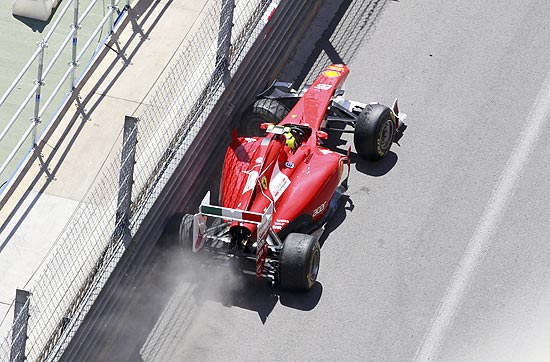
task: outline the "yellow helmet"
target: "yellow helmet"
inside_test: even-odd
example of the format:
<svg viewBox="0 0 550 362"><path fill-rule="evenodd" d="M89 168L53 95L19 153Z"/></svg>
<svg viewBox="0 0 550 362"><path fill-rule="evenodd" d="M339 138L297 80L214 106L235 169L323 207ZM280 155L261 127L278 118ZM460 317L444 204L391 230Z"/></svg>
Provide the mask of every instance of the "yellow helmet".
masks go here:
<svg viewBox="0 0 550 362"><path fill-rule="evenodd" d="M286 138L286 145L290 148L292 152L295 152L298 145L295 137L291 131L289 130L284 133L284 134Z"/></svg>

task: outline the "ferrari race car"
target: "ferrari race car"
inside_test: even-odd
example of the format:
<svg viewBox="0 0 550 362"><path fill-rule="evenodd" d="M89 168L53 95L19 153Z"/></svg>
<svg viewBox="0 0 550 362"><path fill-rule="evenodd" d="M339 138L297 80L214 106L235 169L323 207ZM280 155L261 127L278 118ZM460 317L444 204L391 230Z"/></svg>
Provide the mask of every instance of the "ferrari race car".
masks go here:
<svg viewBox="0 0 550 362"><path fill-rule="evenodd" d="M404 114L399 113L397 99L391 108L375 103L367 104L346 100L341 87L349 72L347 65L333 64L326 68L311 85L301 92L293 91L289 83L276 82L262 94L245 117L242 129L250 135L263 131L263 136L238 137L235 130L225 155L220 194L221 206L212 205L208 192L195 215L185 215L181 221L179 232L179 243L184 250L239 260L242 272L270 278L287 290L306 291L312 287L317 278L320 260L320 248L317 231L322 228L337 206L340 197L346 189L344 180L349 176L350 148L346 156L323 146L332 132L353 132L356 152L362 157L373 160L381 159L388 153L393 142L397 141L405 128ZM355 130L345 130L348 125Z"/></svg>

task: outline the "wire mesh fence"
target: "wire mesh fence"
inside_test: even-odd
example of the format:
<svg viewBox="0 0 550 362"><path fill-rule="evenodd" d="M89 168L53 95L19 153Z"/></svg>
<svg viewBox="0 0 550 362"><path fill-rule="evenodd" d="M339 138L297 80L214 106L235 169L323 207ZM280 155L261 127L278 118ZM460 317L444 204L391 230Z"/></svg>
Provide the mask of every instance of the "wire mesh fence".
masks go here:
<svg viewBox="0 0 550 362"><path fill-rule="evenodd" d="M367 1L361 0L352 0L345 9L345 12L332 33L327 40L344 63L349 64L355 56L357 47L367 38L373 33L375 26L389 0L371 0ZM322 52L311 66L303 84L311 84L320 72L329 65L335 61L326 52Z"/></svg>
<svg viewBox="0 0 550 362"><path fill-rule="evenodd" d="M29 312L28 324L21 313L15 318L10 333L0 344L0 361L55 361L60 357L125 251L124 234L116 231L128 226L131 235L135 234L159 194L224 90L226 85L266 23L272 0L210 0L204 9L196 28L185 42L177 58L138 115L138 125L130 132L137 132L137 143L133 173L120 173L126 163L134 161L121 151L129 145L121 145L99 172L94 182L58 238L54 249L39 276L31 287L26 307ZM127 219L118 217L118 199L131 197L131 205ZM121 195L121 190L131 191L118 186L133 178L133 192ZM23 325L26 329L26 350L15 342L22 340L16 337L23 333Z"/></svg>
<svg viewBox="0 0 550 362"><path fill-rule="evenodd" d="M358 53L357 49L374 33L377 23L391 0L328 0L323 3L320 11L300 41L296 52L280 75L282 80L294 81L293 86L298 89L312 83L323 69L333 63L341 63L350 64Z"/></svg>

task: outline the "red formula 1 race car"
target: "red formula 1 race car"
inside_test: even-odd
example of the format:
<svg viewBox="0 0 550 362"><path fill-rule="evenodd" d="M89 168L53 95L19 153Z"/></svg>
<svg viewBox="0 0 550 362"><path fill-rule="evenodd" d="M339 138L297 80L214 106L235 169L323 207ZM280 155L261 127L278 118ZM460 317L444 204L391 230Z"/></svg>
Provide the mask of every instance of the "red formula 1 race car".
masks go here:
<svg viewBox="0 0 550 362"><path fill-rule="evenodd" d="M376 103L364 104L344 99L341 87L349 72L348 66L334 63L325 69L302 94L292 90L290 84L276 82L261 95L245 118L244 129L251 134L263 129L264 137L237 137L236 131L225 155L221 186L221 206L211 205L209 193L204 198L196 215L184 215L179 232L179 240L183 249L240 260L243 272L255 273L258 278L269 277L280 283L284 289L302 291L309 290L316 281L320 260L320 246L315 232L324 226L345 190L342 183L345 171L349 175L349 149L347 157L322 145L332 131L345 132L343 125L353 126L355 149L360 156L371 159L382 159L405 128L403 121L404 115L399 113L396 99L391 109ZM335 128L337 122L341 127Z"/></svg>

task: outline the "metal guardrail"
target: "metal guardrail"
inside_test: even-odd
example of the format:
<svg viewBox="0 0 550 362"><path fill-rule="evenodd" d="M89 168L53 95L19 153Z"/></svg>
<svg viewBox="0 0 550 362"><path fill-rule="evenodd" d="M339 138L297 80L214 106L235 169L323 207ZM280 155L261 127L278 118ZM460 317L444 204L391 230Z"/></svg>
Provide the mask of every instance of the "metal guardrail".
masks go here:
<svg viewBox="0 0 550 362"><path fill-rule="evenodd" d="M121 258L132 251L132 244L125 244L128 240L120 230L127 228L130 237L135 235L166 182L202 127L208 115L222 94L229 79L234 75L243 59L265 25L271 0L210 0L201 16L193 37L186 40L177 58L148 101L132 132L137 132L138 143L135 149L135 165L133 169L133 186L124 190L119 185L132 180L131 173L120 173L122 161L124 170L129 161L122 151L127 145L114 150L113 162L107 163L97 175L96 180L56 241L54 250L40 275L30 287L30 295L23 309L29 311L28 324L23 323L25 318L22 313L15 318L11 333L0 345L0 361L14 361L24 355L27 360L48 361L58 360L90 309ZM26 351L18 350L14 357L6 357L22 331L21 325L27 325ZM131 199L129 214L121 218L118 200ZM156 1L152 7L161 6ZM146 14L139 19L147 19ZM135 139L133 134L127 139ZM134 194L128 194L133 188ZM232 9L232 16L227 15Z"/></svg>
<svg viewBox="0 0 550 362"><path fill-rule="evenodd" d="M96 6L102 6L106 1L94 0L90 1L84 11L80 13L80 0L65 0L60 13L55 15L56 19L48 32L32 55L6 91L0 98L0 125L5 125L0 133L0 147L11 150L0 166L0 194L4 191L10 179L17 170L18 166L26 156L36 145L41 132L46 128L57 114L61 107L60 102L65 102L82 79L97 52L109 37L116 25L115 13L118 19L129 5L129 0L109 0L109 5L103 11L103 16L91 31L81 39L78 37L84 33L82 29L83 25ZM70 24L70 30L49 61L46 56L48 45L72 7L72 20ZM35 64L37 74L32 86L13 114L6 107L8 99L15 105L18 101L13 91L19 88L28 89L29 84L24 82ZM59 78L52 80L54 67L60 74L59 63L60 59L68 62L67 68ZM88 51L98 35L100 38L97 46L90 55ZM30 119L31 123L25 130L21 131L21 121ZM77 72L77 67L82 63L87 64L81 72ZM51 89L45 88L46 80L51 81L53 85ZM67 79L66 92L60 95L61 90ZM52 111L49 107L53 104L58 105L57 109ZM106 28L107 36L100 36ZM79 40L86 42L79 48ZM19 125L18 129L14 130L15 124ZM47 95L46 102L41 100ZM89 26L86 22L86 31ZM42 122L45 117L47 122ZM34 98L34 104L30 104Z"/></svg>

